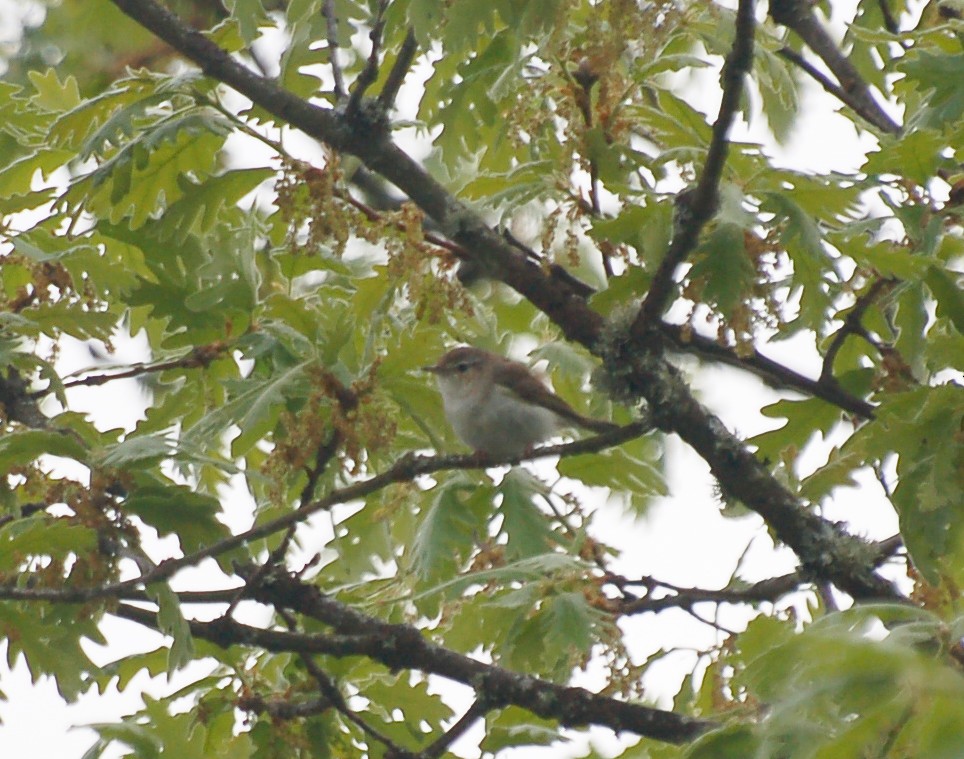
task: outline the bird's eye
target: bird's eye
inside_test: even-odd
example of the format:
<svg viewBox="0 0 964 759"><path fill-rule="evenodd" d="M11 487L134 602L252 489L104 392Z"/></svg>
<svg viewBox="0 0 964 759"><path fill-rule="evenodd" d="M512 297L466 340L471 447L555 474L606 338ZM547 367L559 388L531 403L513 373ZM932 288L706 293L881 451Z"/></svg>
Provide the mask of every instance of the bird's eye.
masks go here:
<svg viewBox="0 0 964 759"><path fill-rule="evenodd" d="M456 365L456 369L459 373L463 373L467 371L470 367L469 363L465 362L461 362Z"/></svg>

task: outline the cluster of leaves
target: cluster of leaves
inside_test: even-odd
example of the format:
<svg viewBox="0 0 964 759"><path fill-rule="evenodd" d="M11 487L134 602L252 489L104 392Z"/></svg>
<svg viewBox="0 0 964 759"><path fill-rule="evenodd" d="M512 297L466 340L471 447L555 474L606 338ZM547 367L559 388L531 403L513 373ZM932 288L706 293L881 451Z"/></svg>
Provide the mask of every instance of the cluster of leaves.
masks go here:
<svg viewBox="0 0 964 759"><path fill-rule="evenodd" d="M536 341L558 392L583 412L629 422L631 412L586 389L594 365L585 349L563 341L550 317L493 282L467 293L454 276L454 262L474 254L429 228L417 207L362 181L357 159L330 149L295 156L282 115L259 103L243 103L216 81L175 63L164 46L105 0L51 6L0 84L1 363L5 430L0 455L0 626L10 663L23 656L35 677L52 675L65 699L206 659L213 672L117 724L102 724L90 758L119 743L138 756L379 756L403 746L448 746L453 710L416 665L391 667L375 656L253 649L195 626L181 604L194 599L232 616L241 597L170 579L152 537L174 536L184 567L214 558L212 587L241 583L242 567L280 563L343 604L386 622L412 624L450 652L481 653L499 667L562 685L591 664L605 671L607 693L638 701L643 674L618 623L641 593L666 607L671 585L614 577L609 549L594 536L592 499L572 483L605 490L636 516L667 491L656 435L560 460L552 477L523 469L483 473L463 462L366 488L410 450L454 450L437 395L418 371L457 341L505 352ZM727 723L683 747L644 739L626 757L953 755L964 744L958 590L964 582L964 392L952 379L964 356L959 154L964 135L960 22L926 14L913 32L885 33L868 2L848 34L849 55L867 81L904 108L904 130L883 134L858 174L814 174L775 167L758 144L730 144L716 213L692 254L675 297L695 332L707 322L733 363L758 372L752 358L766 343L811 334L825 360L814 397L781 401L764 411L787 424L749 441L785 489L814 508L864 470L878 471L901 524L915 590L913 606L811 607L812 623L770 611L705 655L677 699L677 712ZM381 52L375 85L383 85L413 39L430 74L421 91L415 131L432 139L428 170L493 224L528 219L542 271L558 263L597 288L588 307L616 325L647 291L674 231L674 193L697 174L716 135L679 76L716 66L736 34L734 11L710 4L569 1L299 0L280 7L244 0L211 12L205 3L172 5L223 49L270 76L270 85L346 112L337 81L357 81L369 68L369 29ZM784 28L761 23L746 93L779 138L789 134L799 115L798 75L780 51L791 42ZM79 642L106 642L98 624L147 598L171 644L97 668ZM130 429L106 429L71 408L71 387L109 383L119 376L151 376L150 400ZM537 718L527 704L487 703L482 751L553 742L577 717ZM120 331L145 337L150 354L134 367L61 377L57 347L68 338L111 345ZM290 528L322 509L330 512L331 535L321 555L301 567ZM798 463L809 442L844 424L854 429L822 468L803 476ZM276 600L276 627L321 636L329 627ZM253 501L253 528L236 540L226 524L241 490ZM864 420L849 419L827 396L842 393L874 405ZM57 48L64 61L53 69L36 65L42 46ZM748 603L762 599L734 578L728 600ZM76 48L77 18L89 19L82 53ZM147 581L124 581L131 557ZM271 156L255 166L238 158L256 150ZM181 714L171 704L187 695L193 707ZM265 36L282 40L265 60ZM783 594L815 579L801 575ZM803 387L785 370L786 389Z"/></svg>

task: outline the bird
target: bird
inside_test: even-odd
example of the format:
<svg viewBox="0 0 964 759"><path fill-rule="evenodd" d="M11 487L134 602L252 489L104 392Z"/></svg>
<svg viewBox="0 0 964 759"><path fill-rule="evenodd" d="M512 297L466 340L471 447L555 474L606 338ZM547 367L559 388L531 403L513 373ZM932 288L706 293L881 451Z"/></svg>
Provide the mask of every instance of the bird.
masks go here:
<svg viewBox="0 0 964 759"><path fill-rule="evenodd" d="M514 458L531 452L534 445L544 441L565 427L577 427L600 433L618 430L618 425L578 414L567 402L547 388L524 364L473 346L461 346L448 351L432 366L422 367L426 371L434 374L442 398L446 418L460 439L477 453L498 458Z"/></svg>

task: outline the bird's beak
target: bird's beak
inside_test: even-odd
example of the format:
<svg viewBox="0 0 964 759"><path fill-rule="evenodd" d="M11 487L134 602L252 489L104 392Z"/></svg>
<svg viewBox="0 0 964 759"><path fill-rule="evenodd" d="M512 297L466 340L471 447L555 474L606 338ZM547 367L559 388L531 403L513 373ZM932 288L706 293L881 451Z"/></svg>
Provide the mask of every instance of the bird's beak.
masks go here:
<svg viewBox="0 0 964 759"><path fill-rule="evenodd" d="M425 366L421 367L422 371L433 373L439 373L442 369L436 365L431 366Z"/></svg>

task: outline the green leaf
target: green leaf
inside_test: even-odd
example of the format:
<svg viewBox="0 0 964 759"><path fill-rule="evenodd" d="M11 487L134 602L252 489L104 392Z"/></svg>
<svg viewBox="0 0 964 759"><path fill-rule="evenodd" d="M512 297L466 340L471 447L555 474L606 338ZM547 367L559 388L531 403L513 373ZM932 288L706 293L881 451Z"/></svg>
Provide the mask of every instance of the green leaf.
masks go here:
<svg viewBox="0 0 964 759"><path fill-rule="evenodd" d="M62 83L58 77L57 72L53 69L49 69L44 73L33 71L29 72L28 76L35 89L37 94L30 99L32 103L43 110L52 111L63 111L77 106L80 102L80 95L77 80L72 76L68 76Z"/></svg>
<svg viewBox="0 0 964 759"><path fill-rule="evenodd" d="M656 496L665 496L669 491L662 471L661 452L658 445L650 438L639 438L616 447L590 454L566 457L560 460L557 468L560 474L577 480L586 485L611 488L614 496L623 498L637 515L643 515Z"/></svg>
<svg viewBox="0 0 964 759"><path fill-rule="evenodd" d="M28 558L41 557L49 557L58 560L66 560L72 556L84 556L97 549L97 532L91 528L78 524L67 518L52 518L42 514L38 514L28 518L15 519L0 527L0 571L13 571L21 567Z"/></svg>
<svg viewBox="0 0 964 759"><path fill-rule="evenodd" d="M80 643L84 638L97 643L105 642L96 626L97 618L78 605L50 605L34 602L23 610L13 603L0 601L0 637L7 643L7 661L10 666L21 652L31 673L31 681L35 683L43 676L53 676L61 696L68 702L74 702L88 687L86 674L95 668Z"/></svg>
<svg viewBox="0 0 964 759"><path fill-rule="evenodd" d="M769 126L778 142L786 143L793 131L800 106L797 81L793 75L794 71L786 61L762 45L754 47L755 70L758 76L757 82L762 100L762 110Z"/></svg>
<svg viewBox="0 0 964 759"><path fill-rule="evenodd" d="M232 446L236 455L240 455L273 428L288 395L297 388L302 387L308 362L294 365L269 378L255 378L225 383L232 399L208 413L185 433L182 441L190 448L202 449L226 431L229 426L236 424L242 432L234 441Z"/></svg>
<svg viewBox="0 0 964 759"><path fill-rule="evenodd" d="M961 281L954 281L948 272L935 266L931 266L927 271L925 282L934 295L937 302L937 315L950 319L959 333L964 333L964 295L961 288Z"/></svg>
<svg viewBox="0 0 964 759"><path fill-rule="evenodd" d="M749 725L734 724L710 732L696 740L686 751L684 755L687 759L742 759L759 755L760 742Z"/></svg>
<svg viewBox="0 0 964 759"><path fill-rule="evenodd" d="M593 631L599 619L599 613L590 606L582 592L569 591L553 596L547 601L546 610L548 620L546 638L548 643L563 650L571 650L578 656L587 653L595 641Z"/></svg>
<svg viewBox="0 0 964 759"><path fill-rule="evenodd" d="M672 232L672 210L668 203L656 203L643 205L629 204L612 218L593 219L590 234L594 240L616 244L625 244L633 247L641 261L647 266L655 266L668 247ZM645 286L629 290L624 288L621 292L624 302L634 296L641 296L645 291ZM621 277L632 277L639 269L631 268ZM609 289L615 288L620 276L609 282Z"/></svg>
<svg viewBox="0 0 964 759"><path fill-rule="evenodd" d="M480 747L483 751L495 754L504 749L520 746L547 746L566 739L559 734L559 728L556 722L540 718L525 709L515 706L511 706L489 713L486 718L486 735Z"/></svg>
<svg viewBox="0 0 964 759"><path fill-rule="evenodd" d="M937 130L920 129L894 137L882 137L880 150L870 155L861 170L869 174L894 174L905 177L921 185L926 185L937 173L938 168L943 161L941 153L945 147L946 142L943 135Z"/></svg>
<svg viewBox="0 0 964 759"><path fill-rule="evenodd" d="M923 388L896 396L880 407L878 418L889 446L899 454L897 466L898 482L893 494L893 501L898 510L905 543L918 569L933 583L937 583L941 572L961 567L964 529L959 518L959 503L957 495L964 487L964 447L946 444L958 437L964 423L964 390L951 385L934 388Z"/></svg>
<svg viewBox="0 0 964 759"><path fill-rule="evenodd" d="M545 491L544 485L532 475L520 468L513 468L497 488L503 499L498 509L503 516L502 532L507 536L506 556L510 561L542 554L555 542L548 516L538 509L534 501L535 496Z"/></svg>
<svg viewBox="0 0 964 759"><path fill-rule="evenodd" d="M411 551L413 568L421 582L437 582L456 573L482 535L486 535L486 519L491 509L492 490L481 487L467 476L456 476L441 483L436 488L430 505L416 532Z"/></svg>
<svg viewBox="0 0 964 759"><path fill-rule="evenodd" d="M42 456L47 455L74 459L82 463L88 460L89 453L81 443L70 435L62 432L35 430L16 430L0 437L0 471L9 471L14 468L31 464Z"/></svg>
<svg viewBox="0 0 964 759"><path fill-rule="evenodd" d="M781 240L793 264L793 288L800 290L800 313L798 319L802 327L813 328L822 323L831 303L826 290L828 276L833 270L820 229L813 217L789 194L770 192L763 195L762 212L775 214L774 222L782 227Z"/></svg>
<svg viewBox="0 0 964 759"><path fill-rule="evenodd" d="M703 240L694 257L694 264L689 273L689 278L694 281L703 281L702 294L707 301L716 304L722 313L729 315L740 305L746 301L749 288L755 276L755 270L745 249L743 229L737 225L724 223L717 226Z"/></svg>
<svg viewBox="0 0 964 759"><path fill-rule="evenodd" d="M443 593L449 597L456 597L468 587L487 583L497 586L510 586L514 583L526 584L551 576L569 577L574 576L585 576L589 566L579 558L561 553L546 553L541 555L520 559L492 569L471 572L449 580L415 594L412 599L417 601L425 597ZM498 602L500 606L512 605L506 598L501 598Z"/></svg>
<svg viewBox="0 0 964 759"><path fill-rule="evenodd" d="M189 234L205 235L211 231L220 218L224 207L234 205L261 183L274 175L274 170L263 168L233 170L207 180L199 184L183 175L178 178L181 197L168 208L157 228L159 239L173 238L176 242L183 242Z"/></svg>
<svg viewBox="0 0 964 759"><path fill-rule="evenodd" d="M226 0L225 5L231 13L231 17L238 23L241 37L248 46L258 37L261 26L267 26L268 19L263 6L261 0Z"/></svg>
<svg viewBox="0 0 964 759"><path fill-rule="evenodd" d="M204 175L212 173L219 150L229 129L227 122L222 117L205 111L190 110L172 115L153 125L149 131L136 133L135 137L89 174L73 184L63 198L69 203L83 205L92 212L102 215L114 224L126 220L131 229L138 228L163 207L171 204L184 195L180 177L187 174Z"/></svg>
<svg viewBox="0 0 964 759"><path fill-rule="evenodd" d="M804 448L816 434L826 436L833 427L841 421L841 410L835 406L816 398L812 398L801 401L782 400L761 409L761 413L768 418L786 418L786 423L778 428L750 438L748 442L757 447L758 455L774 462L782 460L787 453L793 456Z"/></svg>
<svg viewBox="0 0 964 759"><path fill-rule="evenodd" d="M176 535L184 553L189 553L211 544L227 535L227 530L216 518L220 511L220 502L215 498L194 492L186 486L170 485L147 485L137 487L123 503L121 508L124 512L138 517L158 531L160 535Z"/></svg>
<svg viewBox="0 0 964 759"><path fill-rule="evenodd" d="M170 457L175 449L171 434L168 430L156 434L137 436L127 436L123 441L103 449L97 457L101 466L124 469L135 465L139 466L156 464Z"/></svg>
<svg viewBox="0 0 964 759"><path fill-rule="evenodd" d="M964 75L964 54L951 55L933 50L922 49L913 51L899 64L899 68L906 73L908 83L915 85L925 95L927 106L918 117L922 125L940 129L945 125L958 123L964 113L964 95L958 85Z"/></svg>
<svg viewBox="0 0 964 759"><path fill-rule="evenodd" d="M172 638L167 664L167 670L169 675L175 671L184 667L192 661L195 653L189 624L182 614L178 598L167 583L160 583L147 587L147 593L158 603L158 612L157 617L159 630Z"/></svg>

